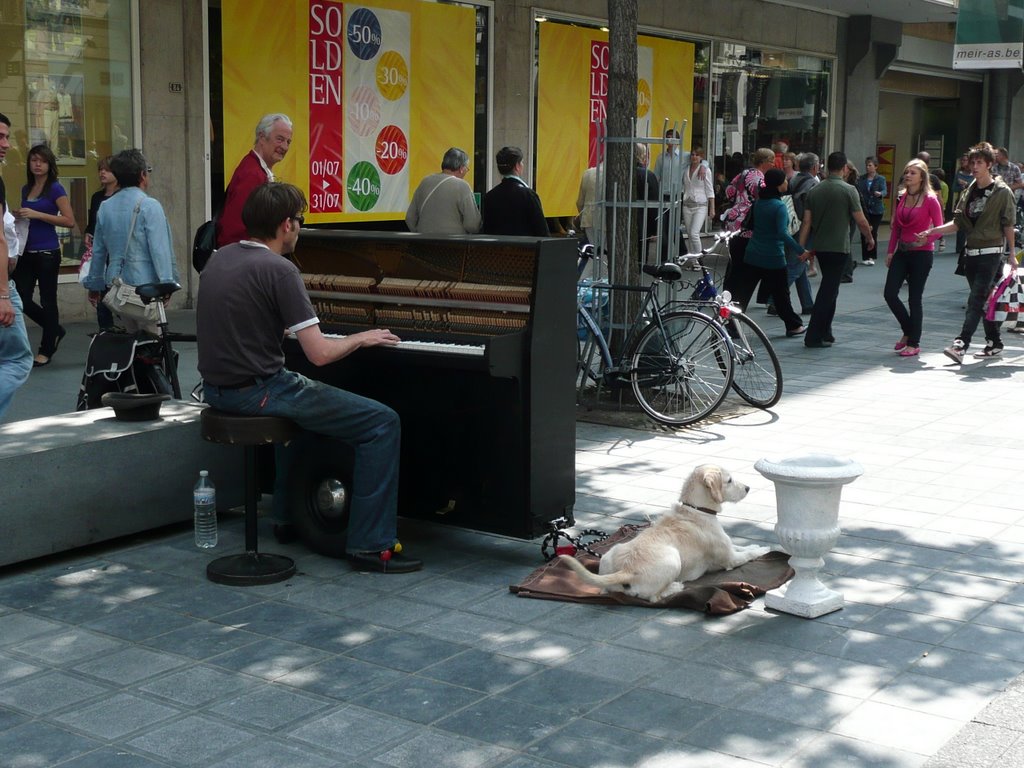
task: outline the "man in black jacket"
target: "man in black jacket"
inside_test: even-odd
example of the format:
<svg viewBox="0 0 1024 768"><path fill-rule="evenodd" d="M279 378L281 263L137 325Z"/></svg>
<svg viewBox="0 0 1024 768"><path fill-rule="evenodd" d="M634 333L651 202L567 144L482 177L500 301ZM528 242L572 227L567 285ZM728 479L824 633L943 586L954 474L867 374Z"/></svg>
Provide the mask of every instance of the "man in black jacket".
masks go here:
<svg viewBox="0 0 1024 768"><path fill-rule="evenodd" d="M542 237L549 237L549 232L540 199L521 177L523 170L523 151L517 147L505 146L496 155L497 167L503 178L501 182L485 194L483 200L483 215L482 234Z"/></svg>

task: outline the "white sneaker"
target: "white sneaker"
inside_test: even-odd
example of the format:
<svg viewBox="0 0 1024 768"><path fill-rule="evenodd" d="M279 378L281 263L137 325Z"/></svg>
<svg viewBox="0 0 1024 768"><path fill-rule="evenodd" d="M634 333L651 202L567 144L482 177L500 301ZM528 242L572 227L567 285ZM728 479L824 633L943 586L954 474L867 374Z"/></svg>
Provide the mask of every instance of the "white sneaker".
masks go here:
<svg viewBox="0 0 1024 768"><path fill-rule="evenodd" d="M950 347L944 348L944 354L958 364L962 364L965 354L965 347L963 341L959 339L955 339Z"/></svg>
<svg viewBox="0 0 1024 768"><path fill-rule="evenodd" d="M987 343L983 350L973 355L976 358L990 358L997 357L1002 354L1003 348L1001 345L997 347Z"/></svg>
<svg viewBox="0 0 1024 768"><path fill-rule="evenodd" d="M877 263L872 259L868 259L863 261L863 264L867 266L873 266Z"/></svg>

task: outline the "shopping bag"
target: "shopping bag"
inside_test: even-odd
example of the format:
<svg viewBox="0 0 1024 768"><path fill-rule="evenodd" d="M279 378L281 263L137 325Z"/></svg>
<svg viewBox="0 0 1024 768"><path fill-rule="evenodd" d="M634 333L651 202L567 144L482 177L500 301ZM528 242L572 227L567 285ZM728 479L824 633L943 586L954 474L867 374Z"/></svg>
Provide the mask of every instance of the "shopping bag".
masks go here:
<svg viewBox="0 0 1024 768"><path fill-rule="evenodd" d="M1011 268L1007 266L1004 270L1004 276L993 289L987 301L985 319L994 322L1016 324L1021 313L1021 306L1024 301L1024 267Z"/></svg>

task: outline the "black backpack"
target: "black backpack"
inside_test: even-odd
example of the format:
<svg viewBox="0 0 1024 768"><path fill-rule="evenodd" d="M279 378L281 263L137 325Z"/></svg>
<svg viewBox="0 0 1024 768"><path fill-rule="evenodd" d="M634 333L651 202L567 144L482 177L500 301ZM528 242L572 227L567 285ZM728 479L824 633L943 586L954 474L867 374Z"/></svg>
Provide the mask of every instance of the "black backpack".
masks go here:
<svg viewBox="0 0 1024 768"><path fill-rule="evenodd" d="M202 272L216 248L216 228L218 216L201 225L196 231L193 242L192 255L192 264L197 272Z"/></svg>

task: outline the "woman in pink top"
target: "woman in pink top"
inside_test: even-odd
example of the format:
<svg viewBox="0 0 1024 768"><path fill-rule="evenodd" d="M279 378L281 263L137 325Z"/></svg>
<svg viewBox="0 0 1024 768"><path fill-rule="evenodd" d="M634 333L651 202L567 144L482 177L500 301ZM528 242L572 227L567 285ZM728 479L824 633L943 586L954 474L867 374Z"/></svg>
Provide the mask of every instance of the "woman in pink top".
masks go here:
<svg viewBox="0 0 1024 768"><path fill-rule="evenodd" d="M923 320L923 291L933 263L934 238L919 239L917 234L943 223L941 203L930 187L928 166L918 158L906 163L902 179L905 192L899 197L891 222L891 232L886 260L888 272L883 293L886 302L902 328L903 335L894 348L901 356L911 357L919 354ZM908 307L900 300L899 291L905 280L909 287Z"/></svg>

